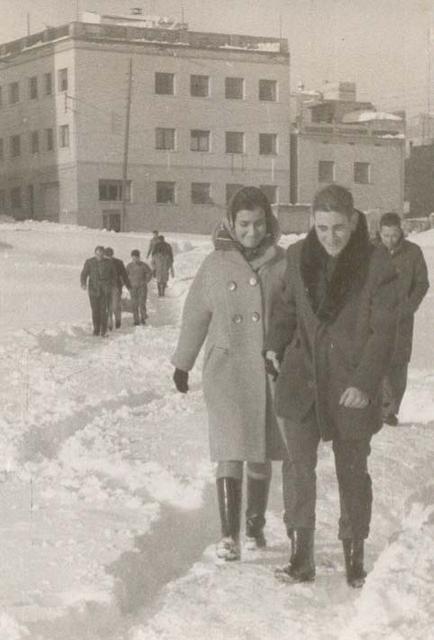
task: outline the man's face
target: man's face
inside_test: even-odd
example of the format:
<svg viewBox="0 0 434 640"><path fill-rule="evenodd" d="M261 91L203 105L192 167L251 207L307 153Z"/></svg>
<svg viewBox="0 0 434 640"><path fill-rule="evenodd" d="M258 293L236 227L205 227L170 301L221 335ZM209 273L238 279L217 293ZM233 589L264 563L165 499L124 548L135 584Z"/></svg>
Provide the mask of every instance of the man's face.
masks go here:
<svg viewBox="0 0 434 640"><path fill-rule="evenodd" d="M138 263L140 260L140 256L134 255L132 257L133 262Z"/></svg>
<svg viewBox="0 0 434 640"><path fill-rule="evenodd" d="M357 214L353 214L353 216L349 217L339 212L333 211L325 211L319 210L314 213L314 226L319 242L330 256L338 256L348 243L352 233L356 227L357 221Z"/></svg>
<svg viewBox="0 0 434 640"><path fill-rule="evenodd" d="M402 237L402 232L399 226L394 225L392 226L382 226L380 230L380 234L381 240L385 247L390 251L397 247Z"/></svg>
<svg viewBox="0 0 434 640"><path fill-rule="evenodd" d="M95 251L95 255L98 260L101 260L104 256L104 250L102 249L96 249Z"/></svg>

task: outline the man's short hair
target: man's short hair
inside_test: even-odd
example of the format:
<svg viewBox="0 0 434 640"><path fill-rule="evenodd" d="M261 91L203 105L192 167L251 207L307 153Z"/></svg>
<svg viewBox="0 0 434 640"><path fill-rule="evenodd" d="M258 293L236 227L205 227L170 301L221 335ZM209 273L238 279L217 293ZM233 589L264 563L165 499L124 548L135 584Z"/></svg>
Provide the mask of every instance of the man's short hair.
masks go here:
<svg viewBox="0 0 434 640"><path fill-rule="evenodd" d="M312 208L313 214L317 211L334 211L350 217L354 214L354 203L352 193L346 188L337 184L330 184L317 191L314 197Z"/></svg>
<svg viewBox="0 0 434 640"><path fill-rule="evenodd" d="M165 241L165 237L163 235L159 235L158 238L160 241Z"/></svg>
<svg viewBox="0 0 434 640"><path fill-rule="evenodd" d="M113 257L114 253L114 252L113 248L109 247L106 247L104 250L104 254L109 257Z"/></svg>
<svg viewBox="0 0 434 640"><path fill-rule="evenodd" d="M131 257L140 257L140 251L137 249L133 249L131 252Z"/></svg>
<svg viewBox="0 0 434 640"><path fill-rule="evenodd" d="M153 232L151 232L155 235L158 235L159 233L159 231L157 230L153 230Z"/></svg>
<svg viewBox="0 0 434 640"><path fill-rule="evenodd" d="M105 250L103 246L101 245L97 245L95 248L94 253L96 253L98 251L102 251L104 253Z"/></svg>
<svg viewBox="0 0 434 640"><path fill-rule="evenodd" d="M401 228L401 219L399 215L395 212L387 212L381 216L379 223L380 228L384 227L385 226L390 227L395 226L399 228Z"/></svg>

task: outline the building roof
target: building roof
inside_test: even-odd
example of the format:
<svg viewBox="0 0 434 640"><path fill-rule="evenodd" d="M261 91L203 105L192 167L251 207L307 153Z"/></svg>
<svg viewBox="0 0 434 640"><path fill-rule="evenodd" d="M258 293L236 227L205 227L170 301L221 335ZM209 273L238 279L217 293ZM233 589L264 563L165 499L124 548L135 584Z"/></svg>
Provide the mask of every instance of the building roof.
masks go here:
<svg viewBox="0 0 434 640"><path fill-rule="evenodd" d="M345 114L342 118L342 123L358 123L376 121L382 120L386 120L398 122L402 122L403 120L400 116L391 113L368 110L362 111L354 111Z"/></svg>

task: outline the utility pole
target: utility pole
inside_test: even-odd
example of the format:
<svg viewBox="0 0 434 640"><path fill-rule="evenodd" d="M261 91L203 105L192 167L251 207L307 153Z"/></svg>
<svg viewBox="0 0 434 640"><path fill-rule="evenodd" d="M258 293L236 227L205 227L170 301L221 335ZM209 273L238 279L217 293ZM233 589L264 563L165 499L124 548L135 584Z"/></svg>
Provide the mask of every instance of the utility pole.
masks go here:
<svg viewBox="0 0 434 640"><path fill-rule="evenodd" d="M123 161L122 184L122 226L123 230L127 230L127 209L126 205L127 199L127 187L128 165L129 143L130 117L131 109L132 87L132 58L130 58L128 70L128 87L127 94L126 117L125 126L124 149Z"/></svg>

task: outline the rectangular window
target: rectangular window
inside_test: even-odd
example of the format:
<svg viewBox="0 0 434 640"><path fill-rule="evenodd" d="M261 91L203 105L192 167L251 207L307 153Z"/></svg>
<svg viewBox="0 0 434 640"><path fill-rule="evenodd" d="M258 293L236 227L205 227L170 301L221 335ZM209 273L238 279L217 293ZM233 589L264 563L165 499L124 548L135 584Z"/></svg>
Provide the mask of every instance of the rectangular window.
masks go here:
<svg viewBox="0 0 434 640"><path fill-rule="evenodd" d="M100 179L98 182L99 198L100 201L123 201L123 181L121 180ZM131 181L127 181L126 186L126 201L131 201Z"/></svg>
<svg viewBox="0 0 434 640"><path fill-rule="evenodd" d="M6 191L4 190L0 190L0 214L2 214L6 212Z"/></svg>
<svg viewBox="0 0 434 640"><path fill-rule="evenodd" d="M277 154L277 134L259 133L259 153L262 155L273 155Z"/></svg>
<svg viewBox="0 0 434 640"><path fill-rule="evenodd" d="M29 79L29 99L37 99L38 97L38 86L37 77L35 76L30 78Z"/></svg>
<svg viewBox="0 0 434 640"><path fill-rule="evenodd" d="M45 130L46 142L46 150L48 151L52 151L54 147L54 143L53 130L52 128L48 128Z"/></svg>
<svg viewBox="0 0 434 640"><path fill-rule="evenodd" d="M202 130L191 130L191 134L190 147L191 151L195 151L210 152L210 131Z"/></svg>
<svg viewBox="0 0 434 640"><path fill-rule="evenodd" d="M209 97L209 76L201 75L190 75L190 92L191 96L198 97Z"/></svg>
<svg viewBox="0 0 434 640"><path fill-rule="evenodd" d="M4 159L4 143L3 138L0 138L0 161L3 161Z"/></svg>
<svg viewBox="0 0 434 640"><path fill-rule="evenodd" d="M58 91L60 92L64 92L68 90L68 70L67 68L63 68L58 71Z"/></svg>
<svg viewBox="0 0 434 640"><path fill-rule="evenodd" d="M46 95L51 95L52 93L52 75L50 72L44 74L45 96Z"/></svg>
<svg viewBox="0 0 434 640"><path fill-rule="evenodd" d="M39 132L37 131L32 131L31 134L31 138L30 142L31 152L32 154L36 154L39 153Z"/></svg>
<svg viewBox="0 0 434 640"><path fill-rule="evenodd" d="M13 158L20 156L21 152L21 144L20 135L15 135L10 137L10 156Z"/></svg>
<svg viewBox="0 0 434 640"><path fill-rule="evenodd" d="M11 188L10 194L11 208L14 209L21 209L22 204L21 197L21 189L20 187L16 187L12 189Z"/></svg>
<svg viewBox="0 0 434 640"><path fill-rule="evenodd" d="M155 93L159 95L174 95L174 73L155 72Z"/></svg>
<svg viewBox="0 0 434 640"><path fill-rule="evenodd" d="M171 128L155 128L155 148L158 150L175 150L175 129Z"/></svg>
<svg viewBox="0 0 434 640"><path fill-rule="evenodd" d="M226 132L225 137L226 147L226 153L239 154L244 153L244 132Z"/></svg>
<svg viewBox="0 0 434 640"><path fill-rule="evenodd" d="M156 202L163 204L175 204L176 200L175 182L160 181L156 183Z"/></svg>
<svg viewBox="0 0 434 640"><path fill-rule="evenodd" d="M277 82L274 80L261 79L259 82L259 100L264 101L271 101L275 102L277 99Z"/></svg>
<svg viewBox="0 0 434 640"><path fill-rule="evenodd" d="M244 79L236 77L225 77L225 99L244 99Z"/></svg>
<svg viewBox="0 0 434 640"><path fill-rule="evenodd" d="M275 185L261 185L260 188L263 192L267 198L270 203L270 204L274 204L278 202L278 187Z"/></svg>
<svg viewBox="0 0 434 640"><path fill-rule="evenodd" d="M211 183L191 183L191 198L192 204L212 204L211 191Z"/></svg>
<svg viewBox="0 0 434 640"><path fill-rule="evenodd" d="M334 178L335 168L335 163L332 161L326 161L320 160L318 164L318 181L323 182L330 183L334 181L335 177Z"/></svg>
<svg viewBox="0 0 434 640"><path fill-rule="evenodd" d="M61 125L59 128L59 145L62 149L63 148L69 147L69 125Z"/></svg>
<svg viewBox="0 0 434 640"><path fill-rule="evenodd" d="M226 197L226 204L229 204L233 197L244 185L240 184L232 183L228 183L230 184L226 184L226 189L225 187L226 193L225 192Z"/></svg>
<svg viewBox="0 0 434 640"><path fill-rule="evenodd" d="M354 182L360 184L370 184L370 163L364 162L354 162Z"/></svg>
<svg viewBox="0 0 434 640"><path fill-rule="evenodd" d="M9 104L13 104L18 103L20 98L19 93L19 83L17 82L13 82L9 84Z"/></svg>

